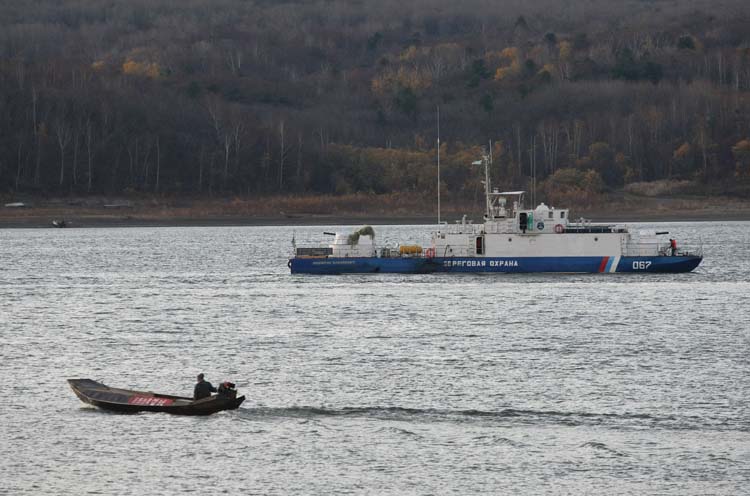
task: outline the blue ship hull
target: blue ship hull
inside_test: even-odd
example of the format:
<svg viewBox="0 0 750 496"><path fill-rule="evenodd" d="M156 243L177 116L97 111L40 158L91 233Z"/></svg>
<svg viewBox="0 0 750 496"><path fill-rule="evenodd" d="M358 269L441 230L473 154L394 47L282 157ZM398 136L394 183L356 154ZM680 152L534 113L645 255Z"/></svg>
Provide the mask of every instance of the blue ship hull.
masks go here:
<svg viewBox="0 0 750 496"><path fill-rule="evenodd" d="M354 257L340 258L334 257L326 258L294 258L290 260L288 265L292 273L321 274L372 273L404 273L408 274L429 273L435 272L438 267L434 260L422 257L400 258Z"/></svg>
<svg viewBox="0 0 750 496"><path fill-rule="evenodd" d="M424 273L446 273L450 272L473 273L493 272L504 273L533 273L537 272L558 273L646 272L653 273L675 273L690 272L700 264L702 257L696 256L653 256L651 257L514 257L510 258L488 257L427 258L423 257L395 258L362 257L340 258L335 257L321 258L294 258L289 261L289 267L294 274L399 273L415 274Z"/></svg>

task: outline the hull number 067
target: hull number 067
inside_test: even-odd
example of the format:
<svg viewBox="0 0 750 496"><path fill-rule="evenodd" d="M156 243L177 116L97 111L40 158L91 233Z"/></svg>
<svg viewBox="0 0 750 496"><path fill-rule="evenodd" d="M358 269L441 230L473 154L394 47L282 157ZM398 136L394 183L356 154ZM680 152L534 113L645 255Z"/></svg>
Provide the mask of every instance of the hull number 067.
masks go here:
<svg viewBox="0 0 750 496"><path fill-rule="evenodd" d="M633 261L632 266L633 270L647 270L650 266L652 262L648 261Z"/></svg>

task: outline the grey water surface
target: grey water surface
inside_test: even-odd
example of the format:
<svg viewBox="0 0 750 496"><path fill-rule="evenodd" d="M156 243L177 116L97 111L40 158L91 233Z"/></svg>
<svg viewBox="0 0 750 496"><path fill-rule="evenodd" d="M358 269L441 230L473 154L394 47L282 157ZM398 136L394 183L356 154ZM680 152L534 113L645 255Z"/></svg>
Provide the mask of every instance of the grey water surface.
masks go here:
<svg viewBox="0 0 750 496"><path fill-rule="evenodd" d="M98 229L0 230L0 366L4 383L0 414L0 493L17 494L360 494L748 494L750 479L750 222L642 224L668 231L681 242L702 243L707 258L694 273L671 275L399 275L291 276L286 266L293 232L298 243L320 241L329 227L102 228ZM198 371L215 383L231 379L248 398L240 410L198 419L157 414L122 415L103 412L79 402L67 385L66 378L90 378L120 387L189 395ZM428 242L430 226L376 226L379 242Z"/></svg>

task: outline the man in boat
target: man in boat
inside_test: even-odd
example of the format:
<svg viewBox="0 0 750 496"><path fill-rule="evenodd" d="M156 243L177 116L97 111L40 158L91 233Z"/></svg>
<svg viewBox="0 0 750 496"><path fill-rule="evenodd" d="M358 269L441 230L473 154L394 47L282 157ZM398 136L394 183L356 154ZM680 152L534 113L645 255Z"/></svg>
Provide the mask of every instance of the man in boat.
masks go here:
<svg viewBox="0 0 750 496"><path fill-rule="evenodd" d="M204 399L202 398L210 397L212 392L217 392L217 389L209 382L204 380L204 374L200 373L197 377L197 382L194 388L194 400Z"/></svg>
<svg viewBox="0 0 750 496"><path fill-rule="evenodd" d="M670 239L670 244L671 254L672 256L676 256L677 250L677 243L675 239Z"/></svg>

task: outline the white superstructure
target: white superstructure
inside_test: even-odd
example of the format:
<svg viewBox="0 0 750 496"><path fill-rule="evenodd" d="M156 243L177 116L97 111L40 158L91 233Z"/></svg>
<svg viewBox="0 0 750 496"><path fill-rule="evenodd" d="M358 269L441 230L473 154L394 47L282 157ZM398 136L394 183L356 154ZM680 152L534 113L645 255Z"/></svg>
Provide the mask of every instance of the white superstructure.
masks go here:
<svg viewBox="0 0 750 496"><path fill-rule="evenodd" d="M491 189L488 168L488 160L486 156L483 161L485 168L485 181L486 211L483 224L473 224L464 220L453 225L448 225L433 233L432 242L436 257L573 257L656 256L665 254L670 247L669 242L659 243L656 233L631 233L625 225L615 224L595 224L580 218L577 222L571 221L568 209L560 209L540 203L535 209L524 208L524 191L502 191Z"/></svg>

